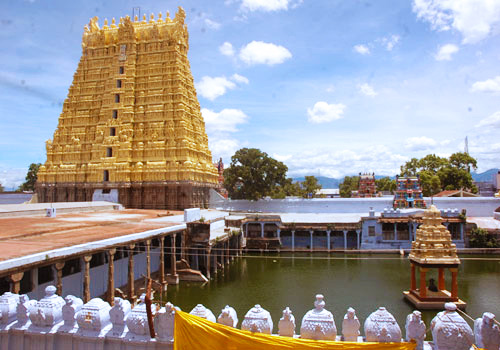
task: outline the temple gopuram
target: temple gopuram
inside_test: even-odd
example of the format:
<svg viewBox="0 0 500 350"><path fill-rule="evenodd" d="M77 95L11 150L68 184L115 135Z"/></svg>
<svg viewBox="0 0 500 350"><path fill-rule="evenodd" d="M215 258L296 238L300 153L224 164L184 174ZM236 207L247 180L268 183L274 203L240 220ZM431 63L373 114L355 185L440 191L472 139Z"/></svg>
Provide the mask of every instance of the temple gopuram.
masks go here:
<svg viewBox="0 0 500 350"><path fill-rule="evenodd" d="M47 161L39 170L36 190L39 202L79 202L97 200L117 201L126 207L135 208L180 209L192 207L207 207L209 198L209 189L217 186L218 174L213 165L204 123L196 93L188 59L188 35L184 9L180 8L173 19L162 16L131 20L128 16L110 24L105 20L101 29L95 16L84 29L82 44L82 54L52 140L46 142Z"/></svg>
<svg viewBox="0 0 500 350"><path fill-rule="evenodd" d="M419 176L413 176L405 177L396 176L396 189L393 202L393 208L426 208L426 203L423 197Z"/></svg>

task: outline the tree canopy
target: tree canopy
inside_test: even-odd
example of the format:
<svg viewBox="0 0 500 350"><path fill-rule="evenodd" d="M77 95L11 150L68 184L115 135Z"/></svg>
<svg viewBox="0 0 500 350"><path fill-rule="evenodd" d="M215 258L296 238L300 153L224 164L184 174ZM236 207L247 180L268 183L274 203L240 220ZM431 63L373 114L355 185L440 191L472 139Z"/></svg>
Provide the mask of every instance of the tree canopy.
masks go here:
<svg viewBox="0 0 500 350"><path fill-rule="evenodd" d="M227 190L231 199L240 199L257 200L270 195L278 191L277 187L283 186L287 184L286 174L288 169L285 164L270 157L266 153L254 148L242 148L235 153L231 158L230 167L224 171L224 186Z"/></svg>
<svg viewBox="0 0 500 350"><path fill-rule="evenodd" d="M384 178L377 179L375 180L376 186L376 190L379 191L387 191L392 192L396 190L397 184L396 186L396 181L392 179L389 177L382 177Z"/></svg>
<svg viewBox="0 0 500 350"><path fill-rule="evenodd" d="M359 176L345 176L343 182L339 184L339 192L341 197L346 198L350 198L352 194L352 191L354 191L358 190L359 184Z"/></svg>
<svg viewBox="0 0 500 350"><path fill-rule="evenodd" d="M37 175L39 168L41 165L41 163L31 163L29 167L25 180L27 180L22 184L20 185L19 190L22 191L33 191L35 190L35 186L37 179Z"/></svg>
<svg viewBox="0 0 500 350"><path fill-rule="evenodd" d="M0 182L0 192L4 192L4 188L2 184Z"/></svg>
<svg viewBox="0 0 500 350"><path fill-rule="evenodd" d="M477 161L467 153L459 152L453 154L448 158L439 157L433 154L428 155L420 159L413 158L401 166L401 176L414 176L419 175L424 196L430 196L443 190L455 190L464 189L476 193L477 189L473 182L470 170L477 168Z"/></svg>

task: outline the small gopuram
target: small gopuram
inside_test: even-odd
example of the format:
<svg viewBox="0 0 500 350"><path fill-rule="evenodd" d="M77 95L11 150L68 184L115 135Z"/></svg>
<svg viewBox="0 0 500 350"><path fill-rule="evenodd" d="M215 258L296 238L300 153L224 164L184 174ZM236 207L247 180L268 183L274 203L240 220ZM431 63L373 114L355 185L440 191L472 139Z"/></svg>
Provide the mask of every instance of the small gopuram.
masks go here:
<svg viewBox="0 0 500 350"><path fill-rule="evenodd" d="M457 255L456 245L452 243L450 232L442 224L441 212L432 204L429 210L425 210L423 218L423 224L417 229L415 241L412 242L412 246L409 258L411 265L411 286L410 290L404 292L405 298L418 309L443 309L445 302L453 302L460 308L465 309L466 303L458 298L458 285L457 278L460 261ZM438 277L437 286L432 278L427 281L428 273L432 269L438 269ZM446 289L445 274L447 268L451 273L451 293ZM417 289L416 270L418 266L420 272L419 285Z"/></svg>
<svg viewBox="0 0 500 350"><path fill-rule="evenodd" d="M139 19L121 18L117 24L114 18L109 25L106 19L101 29L96 16L85 26L82 41L82 55L67 96L52 140L46 142L47 161L40 167L36 192L40 202L80 202L96 200L111 200L131 208L164 209L181 209L193 207L207 207L209 198L209 189L217 185L218 174L213 165L204 123L196 93L187 55L189 46L184 10L180 8L172 20L169 15Z"/></svg>

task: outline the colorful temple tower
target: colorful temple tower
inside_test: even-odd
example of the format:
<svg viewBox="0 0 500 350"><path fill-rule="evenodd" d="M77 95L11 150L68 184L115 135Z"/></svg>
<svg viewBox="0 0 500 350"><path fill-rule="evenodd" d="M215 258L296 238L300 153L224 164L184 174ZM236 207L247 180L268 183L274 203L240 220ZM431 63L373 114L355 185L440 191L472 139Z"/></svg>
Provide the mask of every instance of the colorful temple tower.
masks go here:
<svg viewBox="0 0 500 350"><path fill-rule="evenodd" d="M214 162L214 165L217 170L218 174L218 183L216 189L217 192L227 199L228 197L228 191L225 189L224 184L224 164L222 158L217 162Z"/></svg>
<svg viewBox="0 0 500 350"><path fill-rule="evenodd" d="M414 177L402 177L396 176L396 189L394 197L393 206L395 208L426 208L426 203L423 198L422 190L418 176Z"/></svg>
<svg viewBox="0 0 500 350"><path fill-rule="evenodd" d="M353 196L353 197L358 198L367 198L376 197L376 188L375 177L374 173L370 174L368 173L364 173L366 174L359 173L359 182L357 194L356 192Z"/></svg>
<svg viewBox="0 0 500 350"><path fill-rule="evenodd" d="M410 290L404 292L404 297L418 309L442 309L445 302L453 302L460 308L465 308L466 302L458 298L458 267L460 263L460 259L458 258L456 245L452 243L451 234L444 225L442 225L443 220L440 212L433 204L431 207L424 212L422 225L417 229L415 239L412 243L412 247L409 256L411 267L411 283ZM451 274L451 292L446 289L445 272L447 268ZM426 279L429 275L432 269L438 269L437 284L436 286L434 279ZM417 287L416 269L418 266L420 273L418 286Z"/></svg>
<svg viewBox="0 0 500 350"><path fill-rule="evenodd" d="M218 174L212 163L204 121L201 114L188 59L188 35L184 9L180 8L172 21L168 14L163 20L161 12L156 20L152 14L148 22L145 15L140 22L137 17L132 21L129 17L121 18L118 25L113 18L110 26L106 19L101 29L95 16L84 29L82 44L82 54L52 140L46 142L47 160L38 173L37 193L39 202L89 201L110 196L127 207L138 208L178 209L208 206L209 190L217 185Z"/></svg>

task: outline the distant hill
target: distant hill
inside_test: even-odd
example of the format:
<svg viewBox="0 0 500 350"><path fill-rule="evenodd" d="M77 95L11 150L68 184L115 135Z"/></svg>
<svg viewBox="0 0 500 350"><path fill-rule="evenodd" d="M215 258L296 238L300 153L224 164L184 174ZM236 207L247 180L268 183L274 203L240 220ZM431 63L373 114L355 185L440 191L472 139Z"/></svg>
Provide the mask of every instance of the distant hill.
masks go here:
<svg viewBox="0 0 500 350"><path fill-rule="evenodd" d="M478 173L472 172L471 175L474 181L481 182L489 182L493 181L494 176L498 173L499 169L497 168L492 168L494 169L490 169L482 173Z"/></svg>
<svg viewBox="0 0 500 350"><path fill-rule="evenodd" d="M339 188L339 184L343 181L343 177L339 179L322 176L316 176L323 189L332 189ZM472 172L471 175L474 181L481 181L479 182L488 181L492 181L493 177L499 171L498 167L493 169L490 169L482 173L478 173ZM296 177L292 180L296 182L298 181L301 182L305 180L305 177ZM388 176L378 175L374 175L377 180ZM395 175L389 177L394 180L396 177ZM353 174L349 176L356 176L359 174Z"/></svg>

